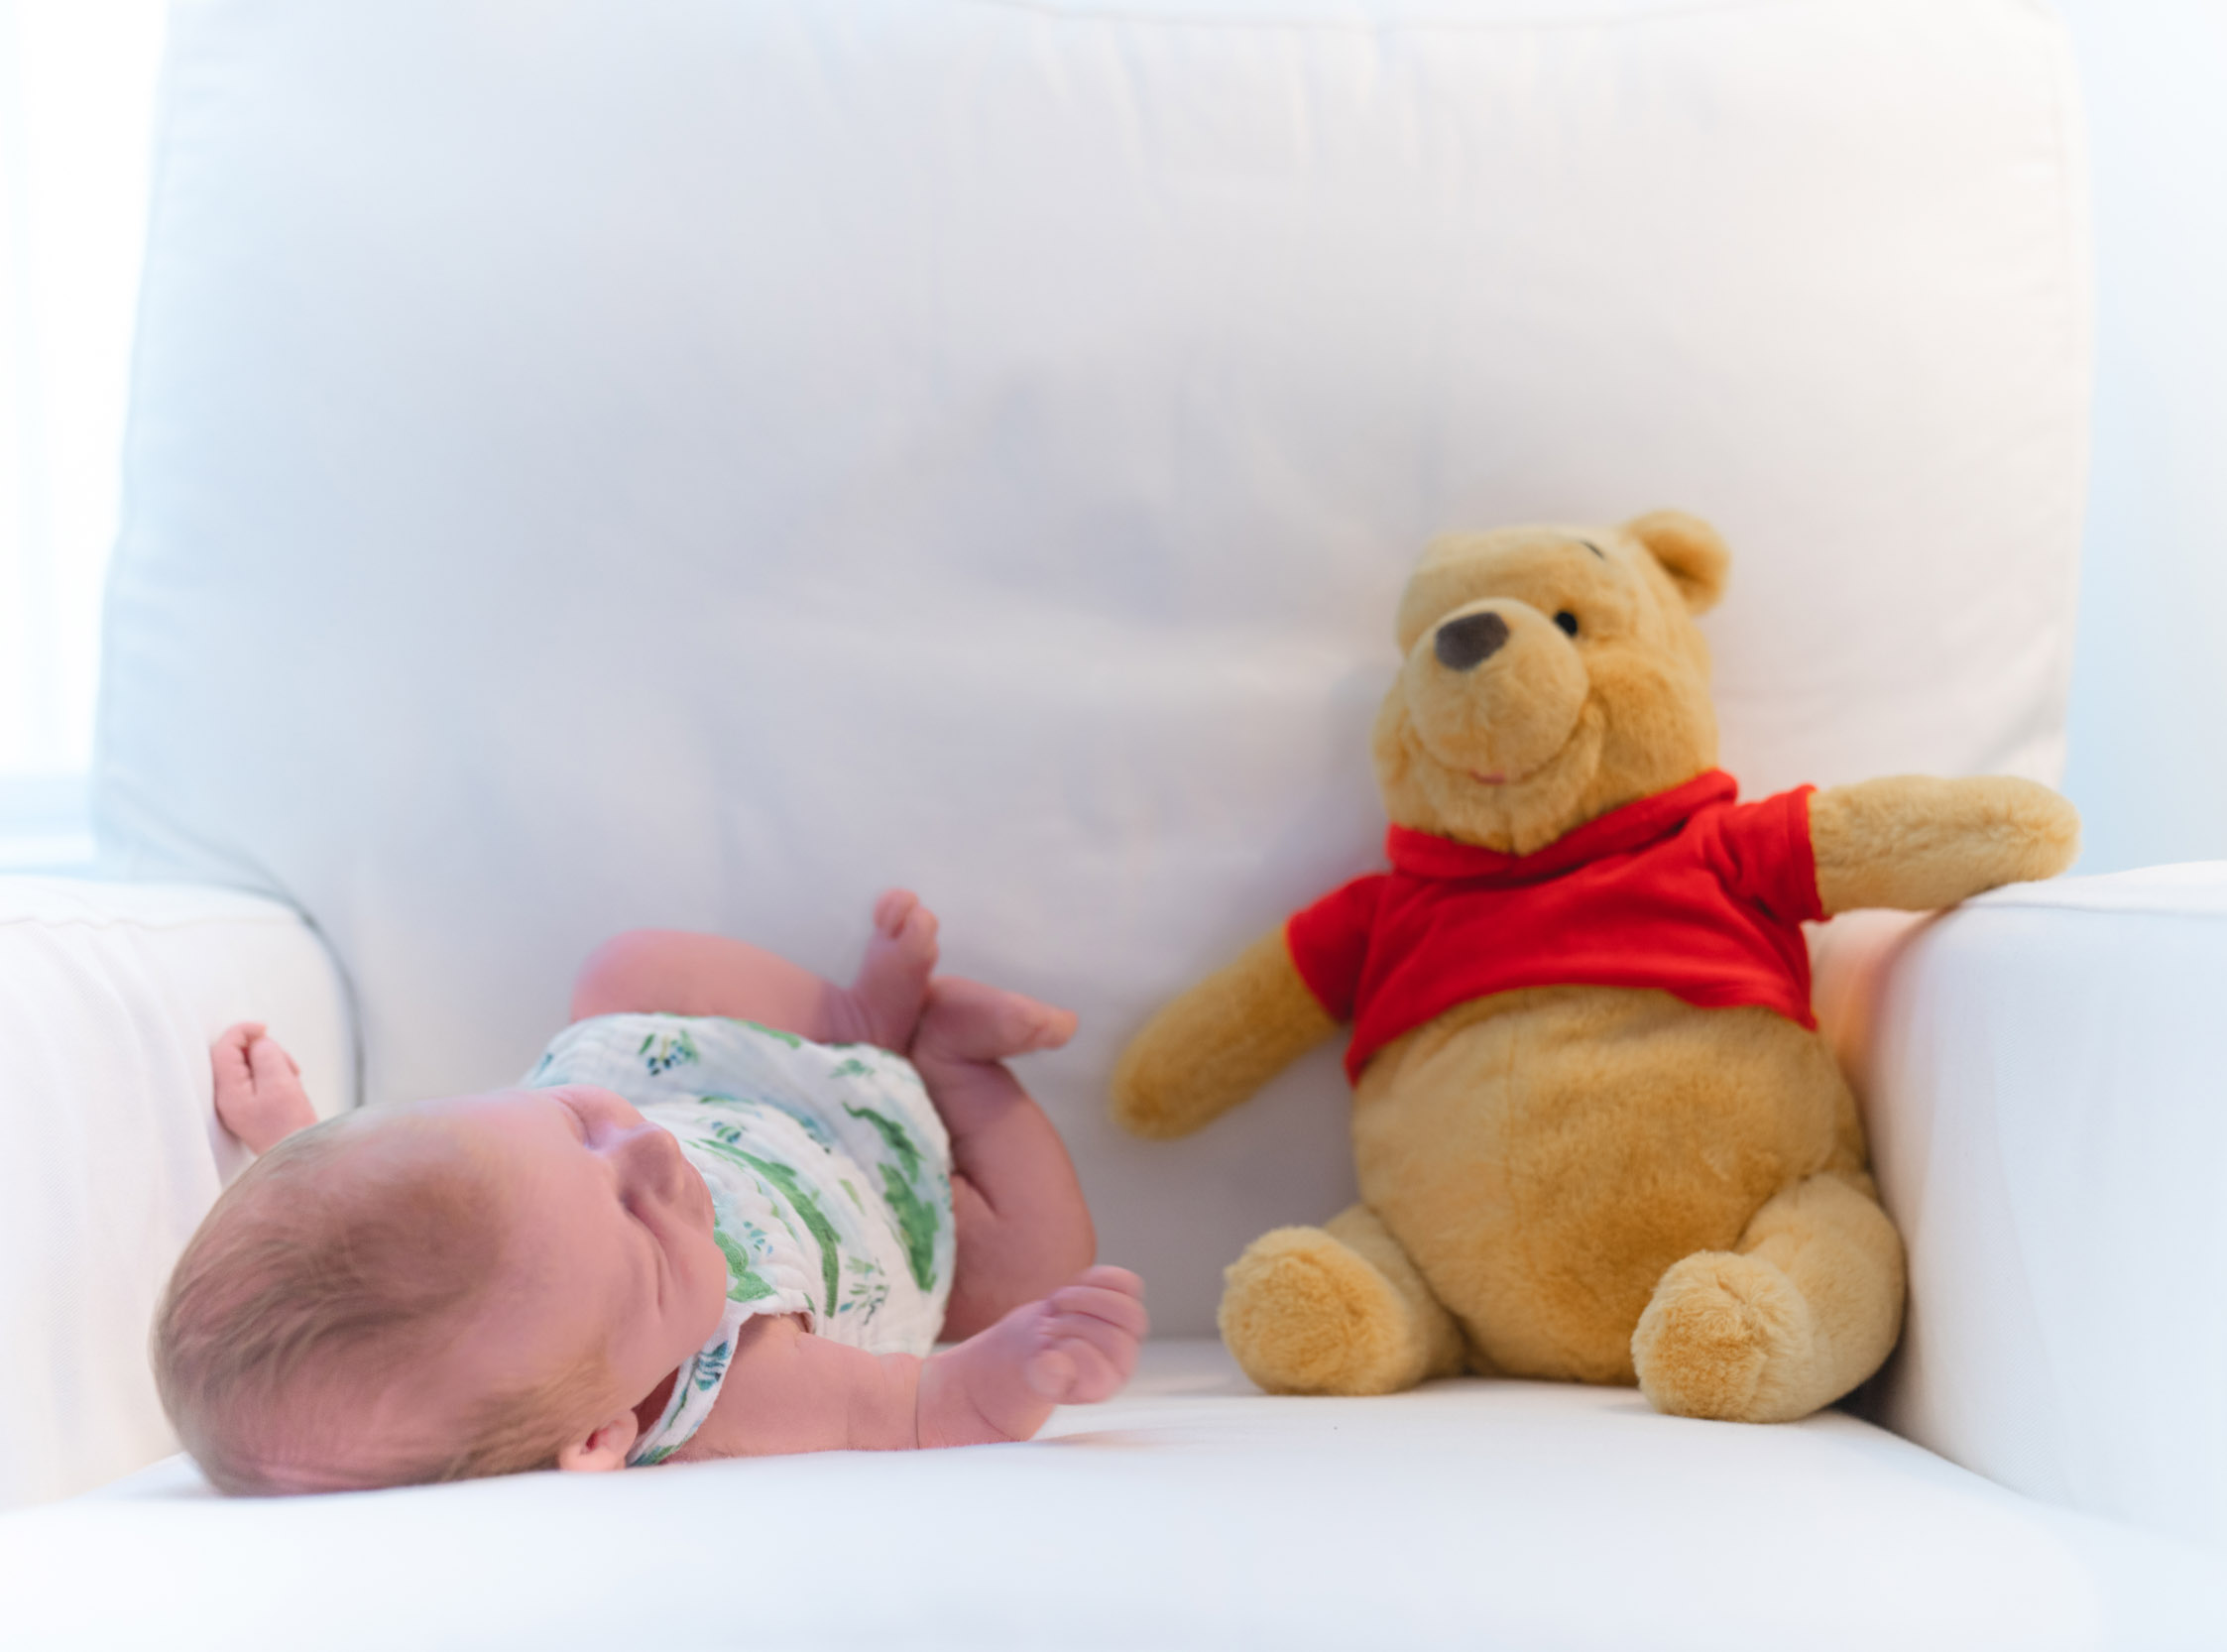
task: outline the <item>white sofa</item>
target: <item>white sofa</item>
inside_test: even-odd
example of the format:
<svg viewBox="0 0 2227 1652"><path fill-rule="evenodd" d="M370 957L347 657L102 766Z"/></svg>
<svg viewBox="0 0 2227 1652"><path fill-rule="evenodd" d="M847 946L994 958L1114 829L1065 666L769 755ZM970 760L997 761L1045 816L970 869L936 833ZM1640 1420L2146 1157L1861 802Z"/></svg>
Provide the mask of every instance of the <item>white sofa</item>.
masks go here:
<svg viewBox="0 0 2227 1652"><path fill-rule="evenodd" d="M98 816L112 884L0 883L0 1108L21 1150L0 1165L0 1220L21 1262L0 1292L1 1497L0 1595L6 1645L1223 1647L2159 1647L2227 1645L2227 1209L2212 982L2227 964L2227 872L2192 867L2005 891L1929 923L1865 914L1820 932L1818 1005L1863 1093L1883 1188L1912 1252L1907 1346L1850 1409L1768 1430L1659 1418L1629 1391L1465 1380L1367 1402L1266 1399L1208 1341L1220 1267L1256 1232L1348 1198L1341 1081L1327 1054L1190 1142L1133 1143L1103 1121L1104 1072L1147 1007L1277 915L1371 861L1380 827L1363 751L1403 567L1437 527L1685 506L1717 520L1735 545L1733 597L1710 620L1728 764L1752 791L1902 769L2058 773L2085 449L2088 251L2077 103L2055 22L2020 0L198 0L176 11L105 670ZM734 930L834 973L855 959L872 890L904 882L944 913L949 963L1078 1006L1084 1034L1026 1071L1075 1146L1109 1256L1140 1267L1162 1332L1132 1392L1023 1448L745 1463L257 1504L214 1500L189 1467L168 1449L140 1358L146 1304L225 1173L196 1051L228 1019L254 1015L298 1045L327 1108L507 1081L556 1023L570 966L603 933L645 922Z"/></svg>

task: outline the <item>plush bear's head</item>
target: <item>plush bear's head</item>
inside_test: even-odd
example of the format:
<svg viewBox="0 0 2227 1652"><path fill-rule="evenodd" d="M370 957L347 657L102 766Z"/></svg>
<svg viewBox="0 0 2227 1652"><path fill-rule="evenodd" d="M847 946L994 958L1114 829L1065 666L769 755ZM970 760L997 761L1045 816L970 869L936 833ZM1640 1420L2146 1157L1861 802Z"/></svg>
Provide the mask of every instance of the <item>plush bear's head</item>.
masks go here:
<svg viewBox="0 0 2227 1652"><path fill-rule="evenodd" d="M1538 526L1443 536L1431 543L1408 585L1397 620L1405 663L1377 718L1372 745L1383 797L1394 824L1504 852L1526 855L1614 807L1680 783L1715 766L1717 734L1708 688L1709 653L1694 619L1721 595L1730 558L1722 538L1705 523L1680 513L1661 511L1611 529Z"/></svg>

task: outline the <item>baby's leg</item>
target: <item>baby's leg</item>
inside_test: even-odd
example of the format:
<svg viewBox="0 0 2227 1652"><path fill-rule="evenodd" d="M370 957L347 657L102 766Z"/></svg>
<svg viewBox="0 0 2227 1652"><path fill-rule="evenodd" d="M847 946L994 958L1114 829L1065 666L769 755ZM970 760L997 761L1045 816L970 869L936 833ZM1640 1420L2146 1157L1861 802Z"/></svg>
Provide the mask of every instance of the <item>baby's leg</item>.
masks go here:
<svg viewBox="0 0 2227 1652"><path fill-rule="evenodd" d="M677 1460L848 1450L896 1450L1007 1442L1032 1438L1058 1404L1092 1403L1109 1398L1128 1379L1147 1326L1139 1281L1124 1269L1093 1268L1044 1299L1020 1307L978 1336L923 1360L907 1355L877 1356L810 1334L795 1317L747 1321L711 1415Z"/></svg>
<svg viewBox="0 0 2227 1652"><path fill-rule="evenodd" d="M844 989L766 950L727 937L678 931L641 930L624 933L592 953L576 980L571 1008L574 1021L605 1013L647 1012L744 1018L825 1043L866 1042L902 1052L911 1037L937 955L935 918L909 891L891 890L878 900L866 959L853 986Z"/></svg>
<svg viewBox="0 0 2227 1652"><path fill-rule="evenodd" d="M1090 1265L1096 1253L1095 1230L1072 1163L1054 1125L1001 1062L1005 1057L1064 1044L1075 1028L1074 1014L978 983L946 977L933 980L909 1054L952 1137L956 1241L954 1282L944 1325L946 1339L966 1339L996 1325L1018 1306L1036 1301Z"/></svg>

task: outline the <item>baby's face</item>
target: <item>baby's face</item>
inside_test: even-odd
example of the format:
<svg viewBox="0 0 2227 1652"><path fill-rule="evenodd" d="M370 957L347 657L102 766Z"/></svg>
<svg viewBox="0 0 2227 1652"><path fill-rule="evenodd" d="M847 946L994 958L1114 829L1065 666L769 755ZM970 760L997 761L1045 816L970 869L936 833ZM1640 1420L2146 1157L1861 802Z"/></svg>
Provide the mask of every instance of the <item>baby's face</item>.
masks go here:
<svg viewBox="0 0 2227 1652"><path fill-rule="evenodd" d="M616 1094L590 1086L502 1092L419 1105L409 1112L456 1137L458 1145L494 1167L508 1201L503 1265L486 1310L458 1343L445 1377L461 1393L481 1394L530 1383L566 1367L600 1340L607 1351L619 1404L632 1408L709 1339L721 1318L727 1283L726 1263L713 1235L713 1212L708 1189L673 1139Z"/></svg>

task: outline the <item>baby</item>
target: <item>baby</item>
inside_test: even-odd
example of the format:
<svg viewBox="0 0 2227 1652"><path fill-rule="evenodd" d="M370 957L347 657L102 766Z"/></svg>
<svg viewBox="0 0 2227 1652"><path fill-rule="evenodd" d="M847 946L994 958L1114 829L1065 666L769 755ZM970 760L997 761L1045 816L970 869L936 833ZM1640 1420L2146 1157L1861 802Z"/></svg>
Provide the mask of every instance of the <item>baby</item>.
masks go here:
<svg viewBox="0 0 2227 1652"><path fill-rule="evenodd" d="M1067 1041L1075 1017L1016 995L934 974L936 921L909 892L882 896L863 971L847 991L741 941L673 932L636 931L601 948L578 977L569 1024L520 1089L314 1120L290 1056L257 1025L234 1026L214 1047L216 1106L222 1124L261 1157L221 1197L185 1249L157 1316L154 1357L163 1400L186 1447L222 1490L266 1493L387 1486L546 1468L600 1470L665 1461L840 1449L901 1449L1029 1439L1057 1404L1103 1401L1128 1378L1146 1323L1139 1280L1120 1268L1091 1266L1096 1237L1071 1163L1051 1123L1000 1061Z"/></svg>

